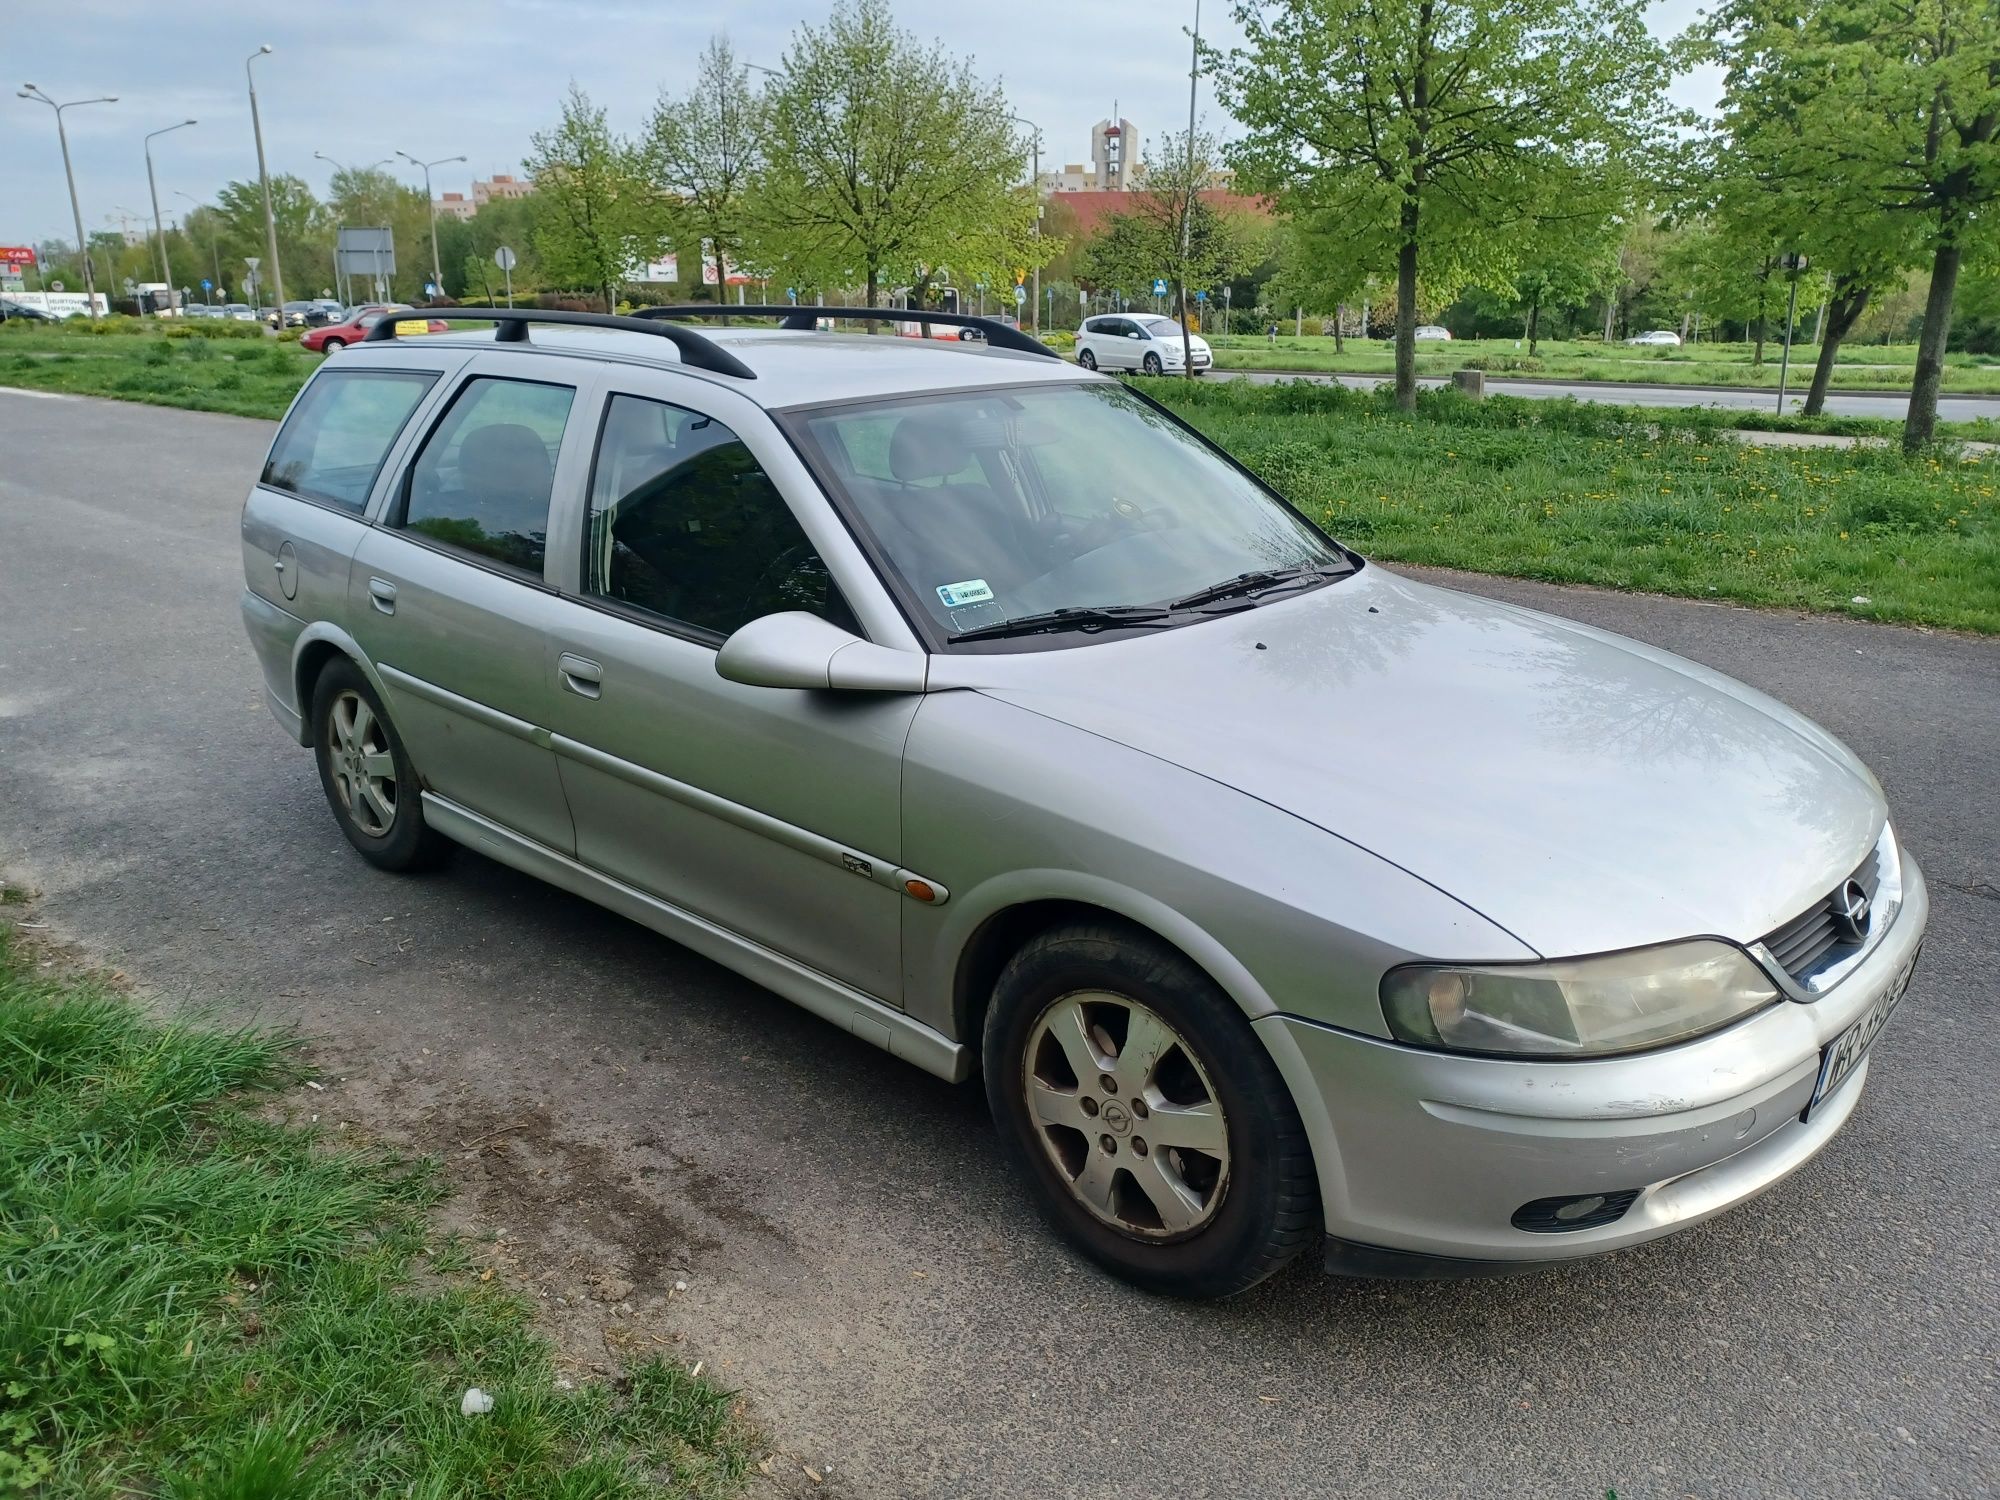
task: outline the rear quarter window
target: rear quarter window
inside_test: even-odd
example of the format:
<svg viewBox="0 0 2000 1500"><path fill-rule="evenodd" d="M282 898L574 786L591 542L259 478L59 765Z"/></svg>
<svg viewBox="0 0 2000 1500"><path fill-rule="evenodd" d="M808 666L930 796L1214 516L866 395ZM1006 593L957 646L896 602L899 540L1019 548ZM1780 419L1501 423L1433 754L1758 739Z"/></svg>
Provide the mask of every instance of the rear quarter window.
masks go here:
<svg viewBox="0 0 2000 1500"><path fill-rule="evenodd" d="M260 480L263 485L359 513L363 509L389 449L414 410L439 376L427 372L330 370L319 373L300 398L277 437Z"/></svg>

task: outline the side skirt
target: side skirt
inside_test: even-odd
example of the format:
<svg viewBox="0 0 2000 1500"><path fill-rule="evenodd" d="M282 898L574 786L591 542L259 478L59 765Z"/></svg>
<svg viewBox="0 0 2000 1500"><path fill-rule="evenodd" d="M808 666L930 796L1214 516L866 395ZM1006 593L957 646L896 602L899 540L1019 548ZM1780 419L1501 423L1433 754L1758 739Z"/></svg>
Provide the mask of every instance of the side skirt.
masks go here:
<svg viewBox="0 0 2000 1500"><path fill-rule="evenodd" d="M962 1082L970 1073L969 1049L879 1000L699 916L617 881L432 792L422 793L426 821L432 828L477 852L625 916L717 962L883 1050L948 1081Z"/></svg>

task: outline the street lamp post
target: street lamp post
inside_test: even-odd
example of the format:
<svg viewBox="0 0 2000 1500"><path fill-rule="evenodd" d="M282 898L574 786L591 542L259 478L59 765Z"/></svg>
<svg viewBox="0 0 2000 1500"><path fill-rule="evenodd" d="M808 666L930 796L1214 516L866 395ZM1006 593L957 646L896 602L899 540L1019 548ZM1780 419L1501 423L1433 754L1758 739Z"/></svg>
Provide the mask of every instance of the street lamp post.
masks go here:
<svg viewBox="0 0 2000 1500"><path fill-rule="evenodd" d="M210 214L211 242L214 277L209 301L213 302L215 293L220 291L222 283L219 254L219 240L214 215ZM201 201L182 190L175 190L176 195L185 198L198 209L207 207Z"/></svg>
<svg viewBox="0 0 2000 1500"><path fill-rule="evenodd" d="M1191 210L1197 186L1194 180L1194 160L1199 53L1200 0L1195 0L1194 23L1191 37L1190 99L1187 144L1187 162L1181 230L1181 260L1179 282L1179 318L1182 328L1184 378L1192 380L1195 374L1191 352L1191 340L1187 324L1187 267L1191 252Z"/></svg>
<svg viewBox="0 0 2000 1500"><path fill-rule="evenodd" d="M67 142L62 113L67 108L96 103L117 102L117 95L58 103L30 82L18 91L18 96L46 104L55 111L69 194L71 201L79 255L82 262L89 316L94 319L98 316L95 299L94 280Z"/></svg>
<svg viewBox="0 0 2000 1500"><path fill-rule="evenodd" d="M1008 119L1029 125L1031 132L1031 178L1035 215L1031 233L1036 240L1040 240L1043 209L1039 179L1039 145L1041 132L1036 124L1016 114L1009 114ZM1039 335L1042 310L1039 244L1033 270L1033 293L1031 313L1033 331Z"/></svg>
<svg viewBox="0 0 2000 1500"><path fill-rule="evenodd" d="M169 306L173 303L173 283L159 207L156 182L150 148L151 140L161 135L197 124L196 120L191 118L148 134L144 138L149 187L162 281L167 285Z"/></svg>
<svg viewBox="0 0 2000 1500"><path fill-rule="evenodd" d="M266 251L269 263L269 273L281 330L283 322L283 287L275 228L272 198L261 131L261 122L251 65L258 57L270 54L273 49L268 43L246 58L245 65L253 122L267 235Z"/></svg>
<svg viewBox="0 0 2000 1500"><path fill-rule="evenodd" d="M339 172L346 172L353 175L391 164L395 158L386 158L370 163L359 169L354 169L322 152L314 151L315 159L327 162ZM343 302L347 302L351 297L351 282L344 276L340 262L339 239L339 229L336 225L336 242L335 259L336 285L341 287ZM383 296L378 268L377 281L377 298Z"/></svg>
<svg viewBox="0 0 2000 1500"><path fill-rule="evenodd" d="M433 282L439 295L443 293L441 270L439 259L435 202L431 186L430 169L437 165L466 162L468 158L462 155L425 162L406 152L398 151L397 155L422 169L425 177L425 193L428 207L433 267Z"/></svg>

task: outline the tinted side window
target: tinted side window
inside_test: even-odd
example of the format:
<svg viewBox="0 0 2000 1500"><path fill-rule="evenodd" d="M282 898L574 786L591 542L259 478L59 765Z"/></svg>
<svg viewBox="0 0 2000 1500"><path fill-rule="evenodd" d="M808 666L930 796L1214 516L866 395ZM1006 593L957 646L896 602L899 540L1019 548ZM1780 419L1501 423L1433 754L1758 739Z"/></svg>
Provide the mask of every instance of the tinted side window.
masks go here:
<svg viewBox="0 0 2000 1500"><path fill-rule="evenodd" d="M617 394L608 405L594 466L584 558L584 592L722 636L765 614L804 609L853 630L854 620L818 555L775 487L737 435L716 419L665 403Z"/></svg>
<svg viewBox="0 0 2000 1500"><path fill-rule="evenodd" d="M304 392L276 439L261 478L261 484L354 510L362 511L388 450L414 409L438 377L425 372L329 371L319 374Z"/></svg>
<svg viewBox="0 0 2000 1500"><path fill-rule="evenodd" d="M574 388L526 381L481 377L467 382L425 444L411 471L401 523L407 530L538 575L542 572L556 457L574 397Z"/></svg>

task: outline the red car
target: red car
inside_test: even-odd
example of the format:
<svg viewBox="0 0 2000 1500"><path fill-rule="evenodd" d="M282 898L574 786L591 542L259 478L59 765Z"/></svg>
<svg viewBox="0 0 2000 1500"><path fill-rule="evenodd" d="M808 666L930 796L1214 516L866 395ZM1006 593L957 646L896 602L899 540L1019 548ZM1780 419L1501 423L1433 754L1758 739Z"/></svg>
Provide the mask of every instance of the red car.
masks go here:
<svg viewBox="0 0 2000 1500"><path fill-rule="evenodd" d="M300 340L301 347L314 352L329 353L362 340L370 329L385 316L410 311L405 305L364 304L355 308L340 322L309 330ZM441 333L448 331L448 324L442 319L430 318L428 332Z"/></svg>

